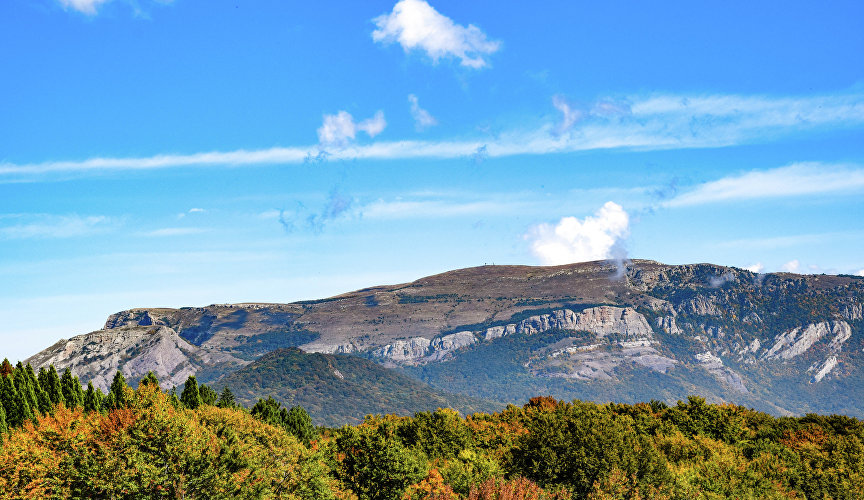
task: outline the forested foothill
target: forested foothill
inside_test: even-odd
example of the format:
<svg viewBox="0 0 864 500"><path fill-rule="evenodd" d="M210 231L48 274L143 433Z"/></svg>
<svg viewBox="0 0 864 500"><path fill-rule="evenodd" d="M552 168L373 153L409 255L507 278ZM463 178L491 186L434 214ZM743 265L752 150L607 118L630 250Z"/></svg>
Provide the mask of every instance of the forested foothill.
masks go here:
<svg viewBox="0 0 864 500"><path fill-rule="evenodd" d="M86 390L68 369L59 375L52 366L35 373L30 366L3 361L0 372L0 498L181 498L428 499L502 500L506 499L731 498L864 498L864 426L859 419L841 416L776 417L740 406L710 404L695 396L671 406L657 401L634 404L602 404L537 397L520 407L512 405L497 413L477 413L464 417L449 408L410 416L370 415L360 425L337 428L316 427L302 406L287 408L272 398L262 399L249 409L237 405L230 390L217 391L190 378L182 388L163 392L152 373L130 386L119 371L106 395L88 383Z"/></svg>

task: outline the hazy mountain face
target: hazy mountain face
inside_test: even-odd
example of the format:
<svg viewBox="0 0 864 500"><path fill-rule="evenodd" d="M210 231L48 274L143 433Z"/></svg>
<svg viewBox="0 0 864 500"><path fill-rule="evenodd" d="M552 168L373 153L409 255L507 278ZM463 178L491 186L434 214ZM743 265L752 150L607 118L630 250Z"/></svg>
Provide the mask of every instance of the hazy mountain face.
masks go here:
<svg viewBox="0 0 864 500"><path fill-rule="evenodd" d="M204 381L215 382L268 352L294 346L308 352L357 355L400 370L445 391L504 402L522 402L535 395L631 402L653 398L672 401L697 393L711 400L737 402L775 413L838 412L861 416L864 386L862 320L864 277L757 273L707 264L671 266L645 260L625 263L598 262L552 267L488 266L458 270L399 285L373 287L322 300L285 304L240 304L178 309L133 309L110 316L103 330L63 341L29 359L37 367L52 362L58 369L69 366L84 380L93 379L101 386L119 368L131 379L154 369L166 387L195 372Z"/></svg>

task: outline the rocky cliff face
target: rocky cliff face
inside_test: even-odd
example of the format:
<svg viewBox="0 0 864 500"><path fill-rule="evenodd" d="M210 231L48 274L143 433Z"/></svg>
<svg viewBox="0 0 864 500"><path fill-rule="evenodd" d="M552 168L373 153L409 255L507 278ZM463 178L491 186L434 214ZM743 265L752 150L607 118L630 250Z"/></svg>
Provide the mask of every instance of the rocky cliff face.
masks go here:
<svg viewBox="0 0 864 500"><path fill-rule="evenodd" d="M70 366L82 378L109 379L118 367L133 378L152 368L171 385L193 372L204 380L214 380L275 349L298 346L306 352L349 354L370 358L388 366L400 366L437 387L507 401L516 397L518 387L568 397L633 400L654 398L672 400L697 392L714 401L735 401L776 412L833 411L861 414L864 397L864 347L862 309L864 302L864 279L846 276L759 275L744 270L706 264L671 266L649 261L632 261L623 273L610 261L551 267L489 266L452 271L405 284L369 288L322 300L285 304L242 304L174 309L134 309L110 315L103 330L64 341L31 358L34 365Z"/></svg>
<svg viewBox="0 0 864 500"><path fill-rule="evenodd" d="M236 369L247 363L227 354L207 350L191 344L177 334L173 329L163 326L143 325L131 325L125 323L114 328L101 330L62 341L26 360L36 368L53 364L59 370L69 368L83 381L92 381L97 388L107 391L116 372L120 370L133 386L151 370L155 373L164 389L182 385L189 375L194 375L205 367L222 366L229 369Z"/></svg>

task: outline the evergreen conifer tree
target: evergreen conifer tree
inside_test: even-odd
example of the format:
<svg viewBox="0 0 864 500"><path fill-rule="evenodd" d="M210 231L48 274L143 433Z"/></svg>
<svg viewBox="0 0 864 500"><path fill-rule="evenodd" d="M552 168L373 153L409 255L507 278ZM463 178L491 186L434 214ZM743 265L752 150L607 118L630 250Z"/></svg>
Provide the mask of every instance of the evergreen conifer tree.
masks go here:
<svg viewBox="0 0 864 500"><path fill-rule="evenodd" d="M223 390L217 402L216 401L216 406L222 408L234 408L236 405L235 398L233 394L230 389L226 385Z"/></svg>
<svg viewBox="0 0 864 500"><path fill-rule="evenodd" d="M17 397L11 376L0 375L0 408L3 408L6 416L7 425L13 425L16 418L17 409L16 408Z"/></svg>
<svg viewBox="0 0 864 500"><path fill-rule="evenodd" d="M0 404L0 444L2 444L2 435L8 432L8 428L6 420L6 416L4 408Z"/></svg>
<svg viewBox="0 0 864 500"><path fill-rule="evenodd" d="M11 364L8 359L9 358L5 358L0 366L0 376L10 376L14 370Z"/></svg>
<svg viewBox="0 0 864 500"><path fill-rule="evenodd" d="M31 410L24 397L17 389L12 376L0 376L0 394L6 414L7 425L10 427L16 427L21 425L27 420L33 417Z"/></svg>
<svg viewBox="0 0 864 500"><path fill-rule="evenodd" d="M69 408L73 409L83 405L83 393L78 377L73 376L69 368L67 367L62 376L60 382L64 400Z"/></svg>
<svg viewBox="0 0 864 500"><path fill-rule="evenodd" d="M148 385L152 385L159 386L159 382L153 371L148 371L147 375L139 381L139 387Z"/></svg>
<svg viewBox="0 0 864 500"><path fill-rule="evenodd" d="M196 409L202 404L202 400L197 381L194 375L190 375L185 383L184 388L181 394L180 399L184 406L190 409Z"/></svg>
<svg viewBox="0 0 864 500"><path fill-rule="evenodd" d="M97 390L93 385L92 382L88 382L88 386L84 396L83 405L85 412L97 412L101 411L101 391Z"/></svg>
<svg viewBox="0 0 864 500"><path fill-rule="evenodd" d="M38 380L30 363L28 363L24 368L24 372L28 384L36 397L36 404L33 408L33 413L46 414L53 409L47 394L38 382Z"/></svg>
<svg viewBox="0 0 864 500"><path fill-rule="evenodd" d="M288 412L283 424L286 430L292 434L307 445L315 436L315 428L309 415L303 407L298 405L291 408Z"/></svg>
<svg viewBox="0 0 864 500"><path fill-rule="evenodd" d="M38 412L38 400L33 386L30 382L25 369L19 360L13 373L13 380L23 405L27 406L28 418L33 418Z"/></svg>
<svg viewBox="0 0 864 500"><path fill-rule="evenodd" d="M202 404L207 405L215 405L218 398L217 393L213 389L208 386L204 384L200 384L199 388L199 392L201 397Z"/></svg>
<svg viewBox="0 0 864 500"><path fill-rule="evenodd" d="M126 393L128 386L124 377L120 370L118 370L113 378L108 397L106 401L107 407L111 409L120 408L128 406L129 401L127 401L127 393Z"/></svg>
<svg viewBox="0 0 864 500"><path fill-rule="evenodd" d="M43 369L40 369L38 380L40 384L47 394L52 405L55 406L60 403L67 404L63 396L60 380L55 368L52 363L47 370Z"/></svg>

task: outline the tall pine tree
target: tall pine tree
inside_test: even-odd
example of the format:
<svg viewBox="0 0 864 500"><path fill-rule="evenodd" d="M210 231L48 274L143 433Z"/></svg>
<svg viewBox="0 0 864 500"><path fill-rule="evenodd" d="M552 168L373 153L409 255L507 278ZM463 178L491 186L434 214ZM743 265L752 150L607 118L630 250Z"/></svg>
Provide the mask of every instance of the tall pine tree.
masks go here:
<svg viewBox="0 0 864 500"><path fill-rule="evenodd" d="M147 375L139 381L139 387L144 386L150 385L159 386L158 379L153 371L148 371Z"/></svg>
<svg viewBox="0 0 864 500"><path fill-rule="evenodd" d="M78 377L73 376L69 368L67 366L60 380L60 383L64 399L67 405L71 409L73 409L83 405L83 394Z"/></svg>
<svg viewBox="0 0 864 500"><path fill-rule="evenodd" d="M102 405L102 392L93 386L92 382L88 382L88 386L84 396L83 406L85 411L90 412L97 412L101 411Z"/></svg>
<svg viewBox="0 0 864 500"><path fill-rule="evenodd" d="M28 382L32 387L36 395L38 412L42 414L50 413L53 408L48 395L39 383L37 378L31 365L28 363L25 368L25 372L27 376Z"/></svg>
<svg viewBox="0 0 864 500"><path fill-rule="evenodd" d="M60 383L60 379L53 364L47 369L40 369L38 380L43 389L45 390L53 407L61 403L66 404Z"/></svg>
<svg viewBox="0 0 864 500"><path fill-rule="evenodd" d="M6 420L6 416L4 408L0 404L0 444L2 444L3 435L8 431L8 428Z"/></svg>
<svg viewBox="0 0 864 500"><path fill-rule="evenodd" d="M235 398L233 394L229 388L225 386L216 404L217 407L224 408L231 408L233 409L236 405Z"/></svg>
<svg viewBox="0 0 864 500"><path fill-rule="evenodd" d="M112 409L125 407L129 404L127 391L129 390L126 380L121 371L119 369L115 375L111 385L107 400L106 400L108 408Z"/></svg>
<svg viewBox="0 0 864 500"><path fill-rule="evenodd" d="M180 397L180 401L189 409L195 409L202 405L202 400L197 381L194 375L190 375L185 383L185 385Z"/></svg>
<svg viewBox="0 0 864 500"><path fill-rule="evenodd" d="M22 403L26 406L29 414L29 418L33 418L38 412L38 400L34 388L31 384L23 365L20 361L16 364L16 368L13 373L13 380L16 388L21 398Z"/></svg>
<svg viewBox="0 0 864 500"><path fill-rule="evenodd" d="M13 380L13 376L0 376L0 395L6 414L7 424L11 427L16 427L21 425L27 420L32 419L33 415L25 399L17 389Z"/></svg>

